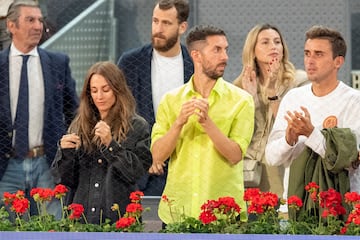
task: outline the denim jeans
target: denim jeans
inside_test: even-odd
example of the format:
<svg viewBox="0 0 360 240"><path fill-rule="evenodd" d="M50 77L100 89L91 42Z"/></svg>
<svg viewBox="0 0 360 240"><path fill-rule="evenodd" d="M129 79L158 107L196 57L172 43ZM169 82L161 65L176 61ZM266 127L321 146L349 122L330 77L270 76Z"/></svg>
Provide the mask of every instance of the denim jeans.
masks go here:
<svg viewBox="0 0 360 240"><path fill-rule="evenodd" d="M10 159L6 170L0 182L0 199L2 199L4 191L5 192L15 193L18 190L23 190L25 193L25 197L30 200L30 214L35 216L38 212L36 204L30 196L31 189L36 188L49 188L53 189L55 185L50 171L49 164L47 161L45 156L41 157L34 158L16 159L12 158ZM54 215L56 219L61 219L61 211L60 200L55 199L47 205L47 213Z"/></svg>

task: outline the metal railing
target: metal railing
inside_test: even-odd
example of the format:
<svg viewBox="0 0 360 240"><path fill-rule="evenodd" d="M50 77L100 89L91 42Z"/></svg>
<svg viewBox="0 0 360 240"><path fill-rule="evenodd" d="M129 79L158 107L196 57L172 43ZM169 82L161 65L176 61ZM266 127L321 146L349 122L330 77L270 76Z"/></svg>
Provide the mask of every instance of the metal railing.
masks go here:
<svg viewBox="0 0 360 240"><path fill-rule="evenodd" d="M115 62L116 36L117 22L114 16L114 0L98 0L56 33L49 39L40 46L48 50L66 53L70 58L70 65L73 77L76 81L78 94L81 91L85 75L90 66L96 62L108 60Z"/></svg>
<svg viewBox="0 0 360 240"><path fill-rule="evenodd" d="M360 89L360 70L352 70L351 73L352 87L356 89Z"/></svg>

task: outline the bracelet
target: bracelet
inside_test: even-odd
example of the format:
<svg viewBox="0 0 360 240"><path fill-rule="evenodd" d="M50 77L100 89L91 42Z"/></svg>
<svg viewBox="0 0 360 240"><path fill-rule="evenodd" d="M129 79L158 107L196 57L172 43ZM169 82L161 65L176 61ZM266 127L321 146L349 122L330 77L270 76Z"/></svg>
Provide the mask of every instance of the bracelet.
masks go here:
<svg viewBox="0 0 360 240"><path fill-rule="evenodd" d="M279 99L277 95L270 97L268 97L268 100L273 101L274 101Z"/></svg>

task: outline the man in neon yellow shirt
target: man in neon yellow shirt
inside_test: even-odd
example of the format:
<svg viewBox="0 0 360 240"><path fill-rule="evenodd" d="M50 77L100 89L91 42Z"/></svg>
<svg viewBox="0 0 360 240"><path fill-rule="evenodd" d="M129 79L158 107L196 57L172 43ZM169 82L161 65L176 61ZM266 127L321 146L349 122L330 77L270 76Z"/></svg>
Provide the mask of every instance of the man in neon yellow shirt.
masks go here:
<svg viewBox="0 0 360 240"><path fill-rule="evenodd" d="M196 26L189 33L186 40L188 50L194 62L194 73L189 82L179 88L167 93L163 98L159 106L152 132L152 147L153 163L149 171L153 174L162 174L164 161L170 157L167 181L163 194L171 201L171 211L167 203L160 201L159 210L159 218L166 224L181 220L180 214L198 218L201 210L200 206L209 200L216 200L220 197L234 197L241 208L241 219L246 221L246 207L243 197L244 190L242 161L252 137L254 125L254 105L252 96L243 90L227 82L222 78L228 59L227 51L228 43L224 31L213 26Z"/></svg>

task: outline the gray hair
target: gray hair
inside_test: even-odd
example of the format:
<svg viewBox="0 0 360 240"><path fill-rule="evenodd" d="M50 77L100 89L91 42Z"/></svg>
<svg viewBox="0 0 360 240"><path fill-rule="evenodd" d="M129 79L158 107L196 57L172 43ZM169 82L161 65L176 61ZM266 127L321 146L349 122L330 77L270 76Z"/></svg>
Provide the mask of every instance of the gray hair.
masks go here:
<svg viewBox="0 0 360 240"><path fill-rule="evenodd" d="M31 7L40 8L40 7L37 1L33 0L15 0L9 7L8 9L7 16L6 15L7 20L13 22L17 22L20 15L20 8L23 7Z"/></svg>

